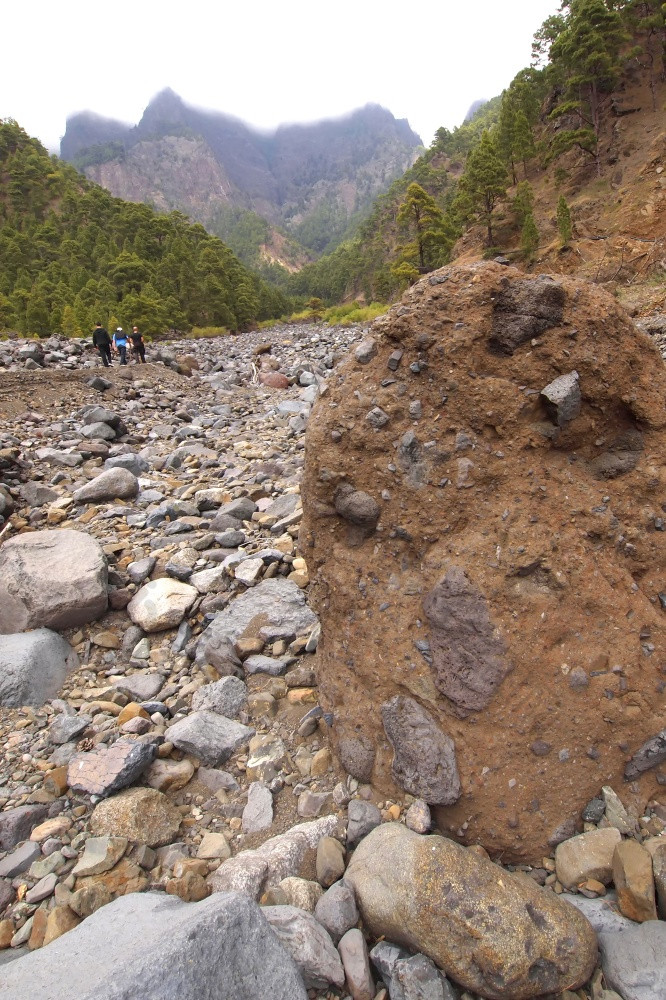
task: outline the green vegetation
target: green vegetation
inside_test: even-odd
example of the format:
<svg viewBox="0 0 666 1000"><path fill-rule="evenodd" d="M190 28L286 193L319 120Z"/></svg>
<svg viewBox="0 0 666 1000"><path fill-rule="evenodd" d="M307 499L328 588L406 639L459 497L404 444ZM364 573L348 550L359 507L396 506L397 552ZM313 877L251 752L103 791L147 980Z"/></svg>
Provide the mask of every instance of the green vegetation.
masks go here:
<svg viewBox="0 0 666 1000"><path fill-rule="evenodd" d="M126 152L125 145L122 141L109 141L109 142L92 145L81 150L73 161L73 164L77 170L82 171L87 167L95 165L99 165L114 160L124 160Z"/></svg>
<svg viewBox="0 0 666 1000"><path fill-rule="evenodd" d="M557 206L557 225L563 247L568 244L572 237L572 224L570 210L563 195L560 195Z"/></svg>
<svg viewBox="0 0 666 1000"><path fill-rule="evenodd" d="M530 260L538 248L539 244L539 234L533 214L530 210L525 217L521 232L521 249L526 260Z"/></svg>
<svg viewBox="0 0 666 1000"><path fill-rule="evenodd" d="M602 0L572 0L565 5L566 13L550 46L550 82L561 87L564 98L551 113L552 118L570 117L574 119L573 127L565 127L557 132L548 157L558 156L575 146L594 156L598 172L601 168L598 147L604 98L613 88L620 76L622 65L620 56L623 44L628 40L620 11Z"/></svg>
<svg viewBox="0 0 666 1000"><path fill-rule="evenodd" d="M52 157L13 120L0 121L0 257L4 263L0 276L0 328L41 335L56 331L74 335L88 332L98 320L108 327L138 325L146 334L211 326L237 330L288 312L292 305L284 294L244 268L225 244L177 212L162 217L145 205L125 203L80 176L73 167Z"/></svg>
<svg viewBox="0 0 666 1000"><path fill-rule="evenodd" d="M487 233L487 245L492 246L494 242L492 229L493 211L499 200L505 196L508 185L508 174L489 131L484 131L479 142L470 152L467 158L464 174L460 182L457 203L460 214L466 221L477 219L486 225Z"/></svg>
<svg viewBox="0 0 666 1000"><path fill-rule="evenodd" d="M400 246L398 256L392 267L393 272L400 278L412 283L421 274L426 273L447 262L456 237L456 232L436 204L434 199L417 183L410 183L405 197L398 210L396 220L398 225L407 236L409 241Z"/></svg>
<svg viewBox="0 0 666 1000"><path fill-rule="evenodd" d="M353 296L389 301L420 274L448 262L456 238L472 225L480 223L486 227L487 247L484 256L494 256L503 249L493 244L509 237L514 246L519 242L523 255L529 260L538 246L539 236L534 218L532 189L526 180L531 171L539 171L567 153L581 151L600 169L599 138L611 95L630 61L647 68L655 109L657 80L666 78L666 4L661 0L562 0L559 13L547 19L534 37L533 65L520 71L503 94L487 102L464 124L451 130L440 127L430 148L375 203L373 210L354 236L289 279L287 287L295 295L318 295L330 304ZM557 208L559 234L564 244L571 239L571 220L563 198ZM562 185L577 168L571 156L566 165L552 168L555 187ZM515 189L511 216L501 212L511 184ZM427 200L429 218L418 216ZM496 220L503 222L498 236Z"/></svg>

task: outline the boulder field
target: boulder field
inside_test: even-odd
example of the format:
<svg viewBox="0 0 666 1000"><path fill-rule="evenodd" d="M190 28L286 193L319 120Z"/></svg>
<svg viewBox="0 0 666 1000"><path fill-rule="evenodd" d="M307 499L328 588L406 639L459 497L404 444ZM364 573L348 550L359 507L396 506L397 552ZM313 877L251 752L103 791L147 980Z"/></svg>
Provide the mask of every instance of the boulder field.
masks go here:
<svg viewBox="0 0 666 1000"><path fill-rule="evenodd" d="M666 371L657 348L603 289L561 276L531 276L494 262L438 270L412 287L335 370L308 423L300 542L312 582L309 599L323 626L316 658L320 703L334 720L330 738L346 771L388 795L399 789L435 805L438 825L464 844L478 843L507 860L532 862L580 829L580 810L605 784L621 790L624 802L641 811L666 779L666 742L663 737L666 674Z"/></svg>

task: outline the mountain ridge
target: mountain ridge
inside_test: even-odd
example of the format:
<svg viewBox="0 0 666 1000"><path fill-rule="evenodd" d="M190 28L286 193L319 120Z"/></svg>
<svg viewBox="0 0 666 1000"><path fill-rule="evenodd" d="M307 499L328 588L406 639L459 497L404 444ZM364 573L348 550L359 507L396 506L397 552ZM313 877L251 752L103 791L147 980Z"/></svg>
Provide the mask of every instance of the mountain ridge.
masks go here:
<svg viewBox="0 0 666 1000"><path fill-rule="evenodd" d="M70 116L61 143L61 157L118 197L152 204L161 210L179 209L226 240L229 235L224 209L230 208L253 212L316 256L337 244L351 225L368 211L375 198L414 162L423 144L406 119L397 119L381 105L368 104L345 115L306 124L282 124L271 130L259 130L223 112L203 110L189 105L167 87L150 101L137 125L133 126L86 111ZM214 196L199 191L197 180L204 173L212 178ZM172 160L175 138L180 162Z"/></svg>

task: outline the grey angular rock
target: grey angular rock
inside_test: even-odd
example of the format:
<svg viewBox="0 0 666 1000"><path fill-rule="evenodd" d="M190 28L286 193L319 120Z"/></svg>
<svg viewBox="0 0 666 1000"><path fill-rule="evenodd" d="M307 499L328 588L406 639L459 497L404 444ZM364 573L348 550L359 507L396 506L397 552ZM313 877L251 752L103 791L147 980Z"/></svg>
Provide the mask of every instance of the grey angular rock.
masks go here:
<svg viewBox="0 0 666 1000"><path fill-rule="evenodd" d="M315 906L314 915L319 922L329 933L335 944L358 922L359 916L353 890L342 882L333 885L324 893Z"/></svg>
<svg viewBox="0 0 666 1000"><path fill-rule="evenodd" d="M235 500L221 506L218 510L216 516L225 515L233 518L237 521L241 521L250 520L253 513L257 510L257 506L253 501L246 497Z"/></svg>
<svg viewBox="0 0 666 1000"><path fill-rule="evenodd" d="M382 980L390 992L392 987L392 980L396 963L402 959L410 958L410 954L407 950L396 944L388 940L380 940L372 949L369 954L370 960L377 970Z"/></svg>
<svg viewBox="0 0 666 1000"><path fill-rule="evenodd" d="M562 427L580 414L581 406L581 395L578 371L572 371L555 379L541 390L540 396L549 417L557 426Z"/></svg>
<svg viewBox="0 0 666 1000"><path fill-rule="evenodd" d="M146 671L126 675L112 679L112 685L128 692L134 700L140 702L152 700L159 692L164 684L164 676L160 673L153 671Z"/></svg>
<svg viewBox="0 0 666 1000"><path fill-rule="evenodd" d="M68 715L63 713L56 717L49 728L49 738L52 744L61 745L77 738L92 722L92 717L84 714L80 714Z"/></svg>
<svg viewBox="0 0 666 1000"><path fill-rule="evenodd" d="M20 806L0 812L0 850L8 851L21 842L28 839L33 827L45 819L48 813L48 806L39 804Z"/></svg>
<svg viewBox="0 0 666 1000"><path fill-rule="evenodd" d="M270 631L271 639L283 637L287 638L309 632L318 621L317 616L307 607L305 595L295 583L281 577L263 581L255 587L238 596L225 610L219 613L203 634L197 645L196 658L199 663L209 662L216 666L213 658L228 642L235 643L240 637L263 635Z"/></svg>
<svg viewBox="0 0 666 1000"><path fill-rule="evenodd" d="M297 966L271 930L259 906L246 898L231 894L217 894L197 903L187 903L161 893L131 893L103 906L77 927L47 946L0 968L0 993L17 1000L135 1000L139 982L141 995L152 1000L201 1000L205 997L222 997L226 1000L257 1000L260 996L278 1000L308 1000Z"/></svg>
<svg viewBox="0 0 666 1000"><path fill-rule="evenodd" d="M0 632L4 634L42 628L65 629L92 621L101 616L107 609L107 565L101 546L90 534L70 529L54 529L22 534L5 542L0 550Z"/></svg>
<svg viewBox="0 0 666 1000"><path fill-rule="evenodd" d="M348 809L347 842L347 847L353 847L361 841L367 834L381 823L381 814L378 808L373 804L360 799L355 799L349 802Z"/></svg>
<svg viewBox="0 0 666 1000"><path fill-rule="evenodd" d="M621 932L637 927L634 922L621 914L617 907L617 901L612 895L601 898L590 898L577 894L562 893L560 898L574 906L585 916L597 934Z"/></svg>
<svg viewBox="0 0 666 1000"><path fill-rule="evenodd" d="M192 711L208 710L231 719L236 719L247 701L248 692L245 683L235 676L228 676L199 688L192 697Z"/></svg>
<svg viewBox="0 0 666 1000"><path fill-rule="evenodd" d="M253 654L245 659L243 666L244 672L249 676L256 674L264 674L275 677L284 675L291 661L287 659L276 658L260 654Z"/></svg>
<svg viewBox="0 0 666 1000"><path fill-rule="evenodd" d="M13 708L27 705L40 706L57 696L69 672L79 667L79 659L73 648L59 634L46 628L39 628L34 631L0 636L0 705Z"/></svg>
<svg viewBox="0 0 666 1000"><path fill-rule="evenodd" d="M20 488L20 492L28 504L32 506L40 506L52 503L58 499L59 495L56 490L47 487L42 484L34 482L29 482L24 484Z"/></svg>
<svg viewBox="0 0 666 1000"><path fill-rule="evenodd" d="M607 984L619 993L624 1000L662 1000L666 994L666 923L662 921L649 921L621 932L602 932L599 936L602 969Z"/></svg>
<svg viewBox="0 0 666 1000"><path fill-rule="evenodd" d="M237 722L210 711L198 711L192 713L169 728L168 733L169 740L180 749L194 756L204 763L214 767L225 762L238 749L248 743L255 731Z"/></svg>
<svg viewBox="0 0 666 1000"><path fill-rule="evenodd" d="M137 454L131 453L125 453L125 454L113 456L106 459L104 465L105 469L116 468L122 468L128 470L137 478L147 471L149 467L147 462Z"/></svg>
<svg viewBox="0 0 666 1000"><path fill-rule="evenodd" d="M299 968L306 988L322 989L331 984L341 988L345 978L342 963L338 953L328 933L309 912L288 905L263 907L263 912L280 942L290 954Z"/></svg>
<svg viewBox="0 0 666 1000"><path fill-rule="evenodd" d="M27 870L41 855L41 849L38 843L26 840L17 847L10 853L0 860L0 878L13 878Z"/></svg>
<svg viewBox="0 0 666 1000"><path fill-rule="evenodd" d="M377 355L377 344L374 338L370 337L367 337L362 340L355 349L354 354L358 362L362 364L367 364Z"/></svg>
<svg viewBox="0 0 666 1000"><path fill-rule="evenodd" d="M108 424L101 422L94 422L81 428L81 433L83 437L89 440L108 441L116 440L116 432Z"/></svg>
<svg viewBox="0 0 666 1000"><path fill-rule="evenodd" d="M134 497L138 494L139 488L137 477L126 468L110 468L105 470L92 480L74 492L74 499L78 502L94 502L117 499L129 499Z"/></svg>
<svg viewBox="0 0 666 1000"><path fill-rule="evenodd" d="M457 801L461 793L454 743L438 726L433 717L422 708L415 700L398 694L380 707L384 728L394 751L392 774L397 783L407 792L432 804L451 805Z"/></svg>
<svg viewBox="0 0 666 1000"><path fill-rule="evenodd" d="M71 789L102 797L109 796L132 783L143 773L153 760L156 748L153 744L127 738L120 738L108 748L102 745L89 752L73 757L68 766L67 777L68 784Z"/></svg>
<svg viewBox="0 0 666 1000"><path fill-rule="evenodd" d="M242 815L242 829L245 834L254 833L271 827L273 820L273 797L269 788L263 782L253 782L249 785L247 802Z"/></svg>
<svg viewBox="0 0 666 1000"><path fill-rule="evenodd" d="M409 958L401 959L394 965L394 973L390 992L391 1000L456 1000L456 996L451 985L437 968L432 960L421 954Z"/></svg>

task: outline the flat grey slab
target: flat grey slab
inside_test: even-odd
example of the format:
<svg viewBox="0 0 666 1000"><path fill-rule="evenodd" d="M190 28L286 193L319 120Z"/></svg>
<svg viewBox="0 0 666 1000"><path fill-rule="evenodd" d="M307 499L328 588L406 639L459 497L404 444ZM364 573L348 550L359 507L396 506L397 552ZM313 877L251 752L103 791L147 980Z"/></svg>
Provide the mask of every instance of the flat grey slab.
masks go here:
<svg viewBox="0 0 666 1000"><path fill-rule="evenodd" d="M148 1000L202 1000L216 997L225 1000L255 1000L267 996L275 1000L308 1000L300 973L264 917L259 906L246 897L231 893L217 893L198 903L187 903L160 893L134 893L119 898L95 912L78 927L38 950L0 968L0 996L17 1000Z"/></svg>

